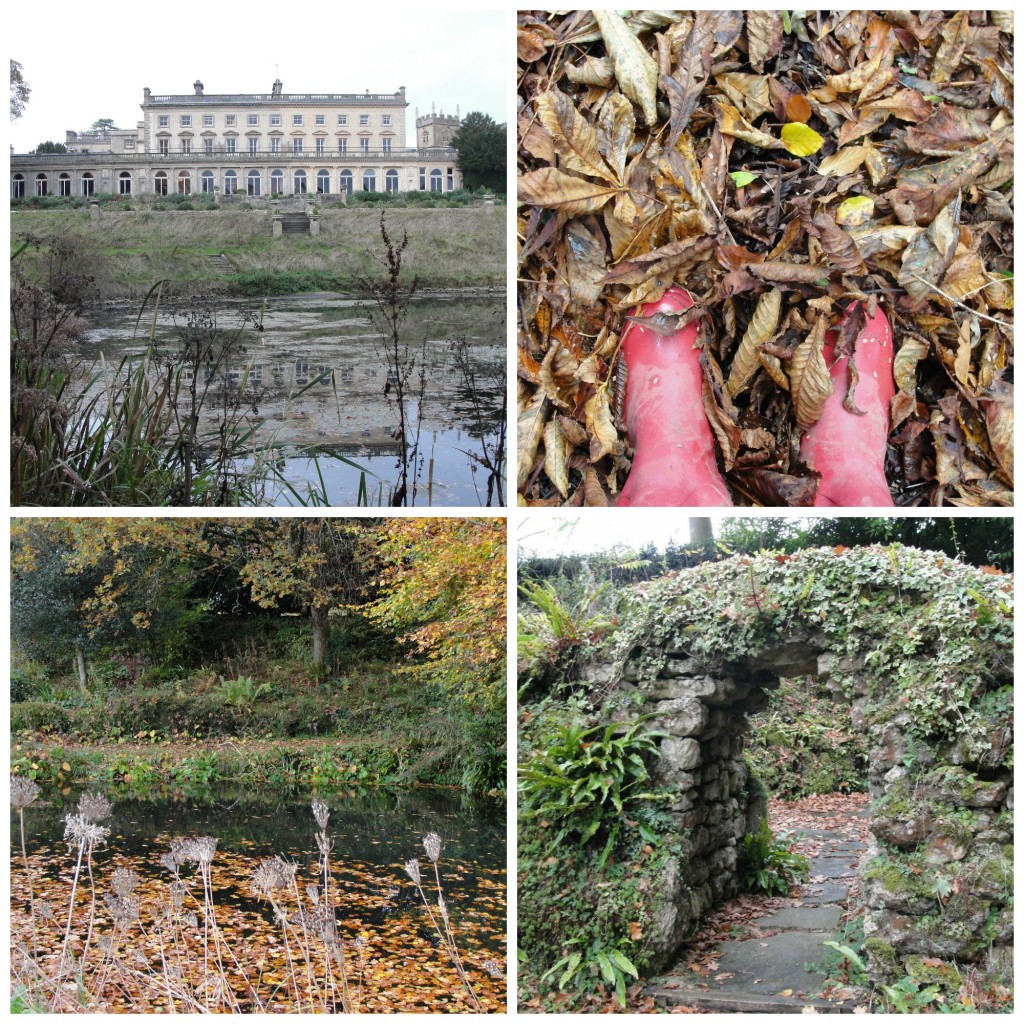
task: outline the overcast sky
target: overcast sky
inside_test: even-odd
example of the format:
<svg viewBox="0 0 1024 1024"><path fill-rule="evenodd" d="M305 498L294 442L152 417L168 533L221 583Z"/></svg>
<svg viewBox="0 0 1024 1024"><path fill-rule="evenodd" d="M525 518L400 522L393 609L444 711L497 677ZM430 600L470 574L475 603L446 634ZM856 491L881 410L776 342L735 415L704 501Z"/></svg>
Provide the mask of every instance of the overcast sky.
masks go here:
<svg viewBox="0 0 1024 1024"><path fill-rule="evenodd" d="M500 10L440 10L431 6L322 5L178 6L138 4L100 10L62 0L8 19L10 57L20 63L32 92L23 117L9 126L15 154L27 152L43 141L64 142L66 129L81 131L100 118L113 118L119 128L133 127L140 118L144 86L156 94L191 94L197 77L207 93L268 93L276 76L282 80L284 93L391 93L406 86L408 142L413 143L414 110L428 114L432 104L445 113L481 111L500 123L508 120L506 84L512 79L513 14Z"/></svg>

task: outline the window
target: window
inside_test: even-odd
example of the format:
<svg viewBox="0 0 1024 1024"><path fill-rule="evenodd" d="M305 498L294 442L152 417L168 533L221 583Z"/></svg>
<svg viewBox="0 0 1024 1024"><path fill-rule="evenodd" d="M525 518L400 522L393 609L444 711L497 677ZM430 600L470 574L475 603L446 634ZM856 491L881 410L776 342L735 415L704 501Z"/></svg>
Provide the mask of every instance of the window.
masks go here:
<svg viewBox="0 0 1024 1024"><path fill-rule="evenodd" d="M304 170L300 169L295 171L293 179L294 186L293 190L295 194L305 194L307 191L307 176Z"/></svg>
<svg viewBox="0 0 1024 1024"><path fill-rule="evenodd" d="M293 126L299 126L303 124L303 114L293 114Z"/></svg>
<svg viewBox="0 0 1024 1024"><path fill-rule="evenodd" d="M360 144L360 149L362 154L367 154L369 151L369 139L365 138L362 138L359 140Z"/></svg>
<svg viewBox="0 0 1024 1024"><path fill-rule="evenodd" d="M92 172L84 172L81 179L81 194L84 196L90 196L94 195L95 189L95 181Z"/></svg>
<svg viewBox="0 0 1024 1024"><path fill-rule="evenodd" d="M180 140L181 142L181 152L184 154L191 154L191 139L184 138Z"/></svg>
<svg viewBox="0 0 1024 1024"><path fill-rule="evenodd" d="M169 115L158 115L158 127L169 127Z"/></svg>
<svg viewBox="0 0 1024 1024"><path fill-rule="evenodd" d="M430 192L442 192L442 174L441 170L436 168L431 170L430 175Z"/></svg>
<svg viewBox="0 0 1024 1024"><path fill-rule="evenodd" d="M229 154L234 154L236 151L236 138L232 137L229 137L225 139L226 145L226 152Z"/></svg>
<svg viewBox="0 0 1024 1024"><path fill-rule="evenodd" d="M325 125L325 114L315 114L315 125Z"/></svg>
<svg viewBox="0 0 1024 1024"><path fill-rule="evenodd" d="M382 115L382 126L391 126L391 115Z"/></svg>
<svg viewBox="0 0 1024 1024"><path fill-rule="evenodd" d="M382 149L385 154L391 154L391 149L392 140L390 137L382 138Z"/></svg>
<svg viewBox="0 0 1024 1024"><path fill-rule="evenodd" d="M238 181L237 172L233 170L227 170L224 175L224 185L223 190L225 195L232 195L238 190Z"/></svg>
<svg viewBox="0 0 1024 1024"><path fill-rule="evenodd" d="M446 172L447 186L447 191L452 192L454 189L454 172L453 168L449 167Z"/></svg>
<svg viewBox="0 0 1024 1024"><path fill-rule="evenodd" d="M337 114L337 124L343 126L347 126L348 122L347 114Z"/></svg>
<svg viewBox="0 0 1024 1024"><path fill-rule="evenodd" d="M192 123L191 115L180 115L180 127L191 127Z"/></svg>
<svg viewBox="0 0 1024 1024"><path fill-rule="evenodd" d="M259 120L258 114L247 114L247 124L251 127L258 126Z"/></svg>
<svg viewBox="0 0 1024 1024"><path fill-rule="evenodd" d="M12 186L12 198L25 198L25 179L20 173L14 175Z"/></svg>
<svg viewBox="0 0 1024 1024"><path fill-rule="evenodd" d="M369 126L369 114L361 114L359 117L359 122L360 126Z"/></svg>
<svg viewBox="0 0 1024 1024"><path fill-rule="evenodd" d="M271 152L274 154L279 154L281 150L281 139L276 137L271 139Z"/></svg>
<svg viewBox="0 0 1024 1024"><path fill-rule="evenodd" d="M248 141L249 155L256 155L259 151L259 139L255 137L250 137Z"/></svg>
<svg viewBox="0 0 1024 1024"><path fill-rule="evenodd" d="M422 192L426 190L426 168L422 167L419 170L419 188Z"/></svg>
<svg viewBox="0 0 1024 1024"><path fill-rule="evenodd" d="M204 154L209 155L213 155L213 139L209 138L205 138L203 141L204 145Z"/></svg>
<svg viewBox="0 0 1024 1024"><path fill-rule="evenodd" d="M345 169L340 172L339 179L339 188L341 192L349 194L353 193L353 176L351 170Z"/></svg>
<svg viewBox="0 0 1024 1024"><path fill-rule="evenodd" d="M253 169L248 172L247 177L247 194L251 196L257 196L261 195L261 186L260 171Z"/></svg>
<svg viewBox="0 0 1024 1024"><path fill-rule="evenodd" d="M385 192L394 194L399 191L399 175L396 169L390 169L385 172Z"/></svg>
<svg viewBox="0 0 1024 1024"><path fill-rule="evenodd" d="M214 118L212 114L203 114L203 127L213 127L214 123Z"/></svg>
<svg viewBox="0 0 1024 1024"><path fill-rule="evenodd" d="M280 126L282 122L281 121L281 114L270 114L270 126Z"/></svg>
<svg viewBox="0 0 1024 1024"><path fill-rule="evenodd" d="M124 147L126 150L135 148L135 138L124 138L123 143Z"/></svg>
<svg viewBox="0 0 1024 1024"><path fill-rule="evenodd" d="M168 194L168 177L165 171L160 171L156 173L154 183L154 194L164 196Z"/></svg>
<svg viewBox="0 0 1024 1024"><path fill-rule="evenodd" d="M42 197L48 195L48 181L46 176L43 172L36 176L36 195Z"/></svg>
<svg viewBox="0 0 1024 1024"><path fill-rule="evenodd" d="M158 149L160 155L168 155L169 149L169 139L158 139Z"/></svg>
<svg viewBox="0 0 1024 1024"><path fill-rule="evenodd" d="M376 176L374 170L367 170L363 172L362 183L362 188L364 192L376 192Z"/></svg>
<svg viewBox="0 0 1024 1024"><path fill-rule="evenodd" d="M122 171L118 177L118 191L120 195L130 195L132 192L132 178L130 172Z"/></svg>
<svg viewBox="0 0 1024 1024"><path fill-rule="evenodd" d="M340 138L338 141L338 150L339 154L343 154L347 153L347 138Z"/></svg>
<svg viewBox="0 0 1024 1024"><path fill-rule="evenodd" d="M330 177L329 172L325 169L321 169L317 174L317 193L326 194L330 192Z"/></svg>
<svg viewBox="0 0 1024 1024"><path fill-rule="evenodd" d="M302 139L297 138L293 140L293 152L297 154L302 152L303 143Z"/></svg>
<svg viewBox="0 0 1024 1024"><path fill-rule="evenodd" d="M284 189L284 179L283 172L279 169L271 170L270 181L271 192L277 194L283 193Z"/></svg>
<svg viewBox="0 0 1024 1024"><path fill-rule="evenodd" d="M425 146L429 144L429 134L427 130L423 130L422 142Z"/></svg>
<svg viewBox="0 0 1024 1024"><path fill-rule="evenodd" d="M215 178L214 173L208 169L202 171L200 177L200 185L202 193L211 194L215 192Z"/></svg>
<svg viewBox="0 0 1024 1024"><path fill-rule="evenodd" d="M318 138L315 140L316 144L316 151L317 155L323 155L325 150L325 138Z"/></svg>
<svg viewBox="0 0 1024 1024"><path fill-rule="evenodd" d="M184 170L179 172L177 180L177 193L187 195L191 194L191 177L189 172Z"/></svg>
<svg viewBox="0 0 1024 1024"><path fill-rule="evenodd" d="M236 115L232 114L225 115L225 125L228 127L234 127L236 123Z"/></svg>
<svg viewBox="0 0 1024 1024"><path fill-rule="evenodd" d="M58 182L58 194L63 197L71 195L71 178L69 174L65 172L60 174Z"/></svg>

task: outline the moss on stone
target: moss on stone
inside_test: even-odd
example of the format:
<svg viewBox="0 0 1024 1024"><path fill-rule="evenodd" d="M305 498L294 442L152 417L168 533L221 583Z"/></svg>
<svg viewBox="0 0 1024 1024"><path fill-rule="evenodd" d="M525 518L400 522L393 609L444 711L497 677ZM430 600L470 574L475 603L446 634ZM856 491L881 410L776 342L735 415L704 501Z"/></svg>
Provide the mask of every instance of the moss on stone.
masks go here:
<svg viewBox="0 0 1024 1024"><path fill-rule="evenodd" d="M959 990L961 979L959 972L954 965L945 961L938 961L933 957L924 957L915 955L908 957L905 963L905 968L908 975L921 987L932 984L936 984L952 991Z"/></svg>
<svg viewBox="0 0 1024 1024"><path fill-rule="evenodd" d="M879 857L870 863L862 876L868 881L879 880L887 892L895 896L907 898L929 898L934 895L932 889L921 875L917 875L907 868L891 858Z"/></svg>
<svg viewBox="0 0 1024 1024"><path fill-rule="evenodd" d="M878 976L885 981L893 980L904 974L904 968L895 948L889 943L879 937L870 937L865 940L862 947L864 951L869 957L871 973Z"/></svg>

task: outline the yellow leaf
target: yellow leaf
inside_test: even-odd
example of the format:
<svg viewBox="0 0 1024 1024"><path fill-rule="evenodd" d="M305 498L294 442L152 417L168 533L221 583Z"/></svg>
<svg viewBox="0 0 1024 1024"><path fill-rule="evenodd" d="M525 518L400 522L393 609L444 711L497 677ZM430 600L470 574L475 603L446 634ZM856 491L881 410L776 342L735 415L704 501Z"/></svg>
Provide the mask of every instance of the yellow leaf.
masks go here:
<svg viewBox="0 0 1024 1024"><path fill-rule="evenodd" d="M867 196L853 196L843 201L839 206L836 217L837 224L846 227L860 227L867 223L872 217L874 213L874 200Z"/></svg>
<svg viewBox="0 0 1024 1024"><path fill-rule="evenodd" d="M819 151L824 141L823 137L806 125L799 123L790 123L783 126L781 133L783 143L788 152L797 156L808 156Z"/></svg>
<svg viewBox="0 0 1024 1024"><path fill-rule="evenodd" d="M69 772L71 771L71 767L69 763L65 762L61 765L62 771Z"/></svg>

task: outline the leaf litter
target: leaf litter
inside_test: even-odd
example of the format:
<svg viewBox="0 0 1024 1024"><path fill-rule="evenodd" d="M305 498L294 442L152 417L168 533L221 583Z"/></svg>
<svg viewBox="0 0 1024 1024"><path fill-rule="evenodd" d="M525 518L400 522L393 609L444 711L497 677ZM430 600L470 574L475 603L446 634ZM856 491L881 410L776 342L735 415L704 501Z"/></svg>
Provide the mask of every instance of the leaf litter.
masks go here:
<svg viewBox="0 0 1024 1024"><path fill-rule="evenodd" d="M518 488L520 505L613 505L628 473L631 455L620 412L626 382L618 359L621 334L638 304L658 300L674 283L687 287L694 299L705 385L702 398L736 504L806 505L814 502L817 480L800 459L800 442L832 388L821 351L824 334L852 299L885 311L894 327L896 391L885 471L897 506L1007 506L1013 502L1013 24L1011 12L775 12L771 11L599 12L583 11L518 13Z"/></svg>

